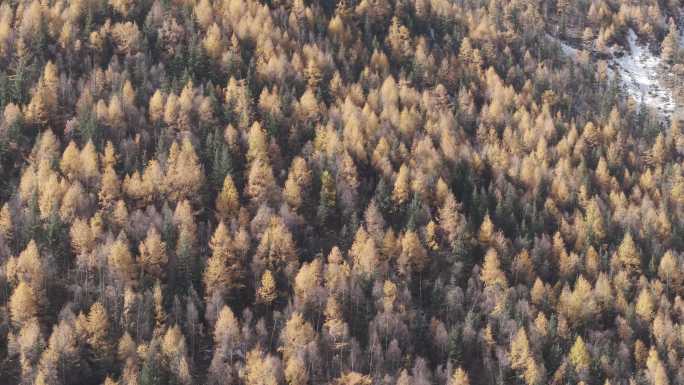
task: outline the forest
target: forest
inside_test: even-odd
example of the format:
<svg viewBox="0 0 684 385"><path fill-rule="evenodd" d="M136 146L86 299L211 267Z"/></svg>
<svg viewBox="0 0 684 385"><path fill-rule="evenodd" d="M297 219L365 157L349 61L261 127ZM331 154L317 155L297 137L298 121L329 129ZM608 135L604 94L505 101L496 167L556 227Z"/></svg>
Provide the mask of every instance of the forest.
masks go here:
<svg viewBox="0 0 684 385"><path fill-rule="evenodd" d="M684 74L684 0L0 0L0 382L4 385L544 385L684 385L684 113L683 100L668 115L628 87L614 61L637 44L658 59L658 73Z"/></svg>

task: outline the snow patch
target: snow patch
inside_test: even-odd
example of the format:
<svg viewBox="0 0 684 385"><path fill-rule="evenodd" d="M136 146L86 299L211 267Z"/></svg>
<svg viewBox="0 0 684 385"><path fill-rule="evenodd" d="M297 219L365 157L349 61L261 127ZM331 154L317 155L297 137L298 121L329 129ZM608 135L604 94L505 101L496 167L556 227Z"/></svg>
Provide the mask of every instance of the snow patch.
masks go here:
<svg viewBox="0 0 684 385"><path fill-rule="evenodd" d="M561 47L561 49L566 56L575 57L577 57L577 55L579 51L578 49L572 47L566 43L561 41L559 41L559 43Z"/></svg>
<svg viewBox="0 0 684 385"><path fill-rule="evenodd" d="M576 58L579 51L579 50L571 46L562 40L555 37L547 33L546 36L551 40L559 44L560 47L563 53L567 56L574 58Z"/></svg>
<svg viewBox="0 0 684 385"><path fill-rule="evenodd" d="M658 56L653 55L647 48L637 44L637 34L630 28L628 37L629 51L625 53L622 57L614 58L612 61L616 69L620 74L625 91L637 101L643 101L647 105L667 115L673 114L675 106L672 90L662 84L659 80L659 71L662 71L661 60Z"/></svg>
<svg viewBox="0 0 684 385"><path fill-rule="evenodd" d="M623 56L617 57L612 49L613 58L609 60L608 76L613 77L616 72L620 74L622 86L626 93L637 101L641 102L666 116L672 115L676 109L676 105L672 90L658 79L664 78L667 74L659 56L653 55L648 48L637 44L637 34L630 28L628 38L629 49L624 51ZM559 44L564 54L572 58L577 58L578 50L560 39L548 36Z"/></svg>

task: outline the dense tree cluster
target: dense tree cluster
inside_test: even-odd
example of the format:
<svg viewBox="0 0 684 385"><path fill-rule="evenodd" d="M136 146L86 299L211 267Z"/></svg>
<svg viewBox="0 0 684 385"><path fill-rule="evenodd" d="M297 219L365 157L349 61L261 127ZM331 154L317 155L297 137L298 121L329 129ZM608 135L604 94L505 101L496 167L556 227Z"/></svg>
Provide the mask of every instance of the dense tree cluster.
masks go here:
<svg viewBox="0 0 684 385"><path fill-rule="evenodd" d="M606 0L343 0L339 2L302 0L16 0L0 4L0 318L0 383L29 385L304 384L475 384L684 384L684 138L680 121L666 122L626 95L600 55L624 43L631 28L672 66L684 62L679 32L681 1ZM575 59L564 56L556 37L578 42L584 49Z"/></svg>

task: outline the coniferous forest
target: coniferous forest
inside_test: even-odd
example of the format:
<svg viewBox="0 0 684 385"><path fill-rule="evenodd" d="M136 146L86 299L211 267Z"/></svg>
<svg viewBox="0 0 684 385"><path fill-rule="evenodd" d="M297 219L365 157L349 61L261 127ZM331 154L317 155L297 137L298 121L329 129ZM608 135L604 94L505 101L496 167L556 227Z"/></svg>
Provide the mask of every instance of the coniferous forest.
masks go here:
<svg viewBox="0 0 684 385"><path fill-rule="evenodd" d="M684 385L684 34L683 0L4 0L0 3L0 383L10 385L283 385L505 385ZM656 63L646 78L634 75L643 63ZM642 62L629 60L638 46Z"/></svg>

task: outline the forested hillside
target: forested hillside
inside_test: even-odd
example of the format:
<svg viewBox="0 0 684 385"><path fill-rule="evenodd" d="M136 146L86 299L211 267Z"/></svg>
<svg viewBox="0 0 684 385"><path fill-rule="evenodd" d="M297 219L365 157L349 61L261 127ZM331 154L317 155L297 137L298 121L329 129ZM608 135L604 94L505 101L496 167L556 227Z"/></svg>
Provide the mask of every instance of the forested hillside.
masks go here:
<svg viewBox="0 0 684 385"><path fill-rule="evenodd" d="M684 125L625 84L620 69L610 65L635 44L660 59L659 72L684 75L683 8L680 0L107 0L4 0L0 8L0 383L10 385L190 385L199 384L478 385L513 384L684 385Z"/></svg>

